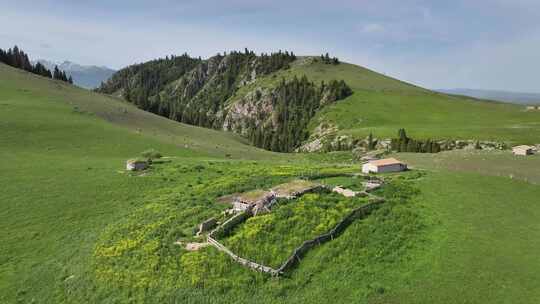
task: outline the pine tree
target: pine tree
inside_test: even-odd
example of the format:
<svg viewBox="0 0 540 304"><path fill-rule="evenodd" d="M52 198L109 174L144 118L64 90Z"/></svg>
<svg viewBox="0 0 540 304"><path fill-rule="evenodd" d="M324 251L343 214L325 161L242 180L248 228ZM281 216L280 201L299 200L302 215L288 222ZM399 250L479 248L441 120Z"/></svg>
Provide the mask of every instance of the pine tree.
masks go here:
<svg viewBox="0 0 540 304"><path fill-rule="evenodd" d="M61 73L59 69L58 70L58 66L55 65L55 66L53 74L53 78L57 80L61 79Z"/></svg>
<svg viewBox="0 0 540 304"><path fill-rule="evenodd" d="M477 150L481 150L482 148L479 142L480 141L476 141L475 145L475 149Z"/></svg>
<svg viewBox="0 0 540 304"><path fill-rule="evenodd" d="M370 133L368 137L368 150L373 150L374 146L373 140L373 136L371 132Z"/></svg>

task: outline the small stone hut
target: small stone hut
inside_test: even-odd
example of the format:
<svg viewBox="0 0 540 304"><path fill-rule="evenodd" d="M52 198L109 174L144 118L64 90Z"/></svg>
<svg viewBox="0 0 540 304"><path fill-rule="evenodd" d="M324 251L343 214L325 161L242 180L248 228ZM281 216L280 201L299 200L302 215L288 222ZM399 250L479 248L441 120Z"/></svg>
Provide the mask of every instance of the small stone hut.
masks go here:
<svg viewBox="0 0 540 304"><path fill-rule="evenodd" d="M255 190L241 194L235 198L232 204L235 212L250 210L255 214L262 212L275 198L275 194L273 191Z"/></svg>
<svg viewBox="0 0 540 304"><path fill-rule="evenodd" d="M137 171L144 170L148 168L149 164L147 161L136 159L131 159L126 162L126 170L131 171Z"/></svg>
<svg viewBox="0 0 540 304"><path fill-rule="evenodd" d="M519 155L523 156L532 155L534 152L533 147L534 149L534 147L526 145L519 145L521 146L516 146L512 148L512 153L515 155Z"/></svg>

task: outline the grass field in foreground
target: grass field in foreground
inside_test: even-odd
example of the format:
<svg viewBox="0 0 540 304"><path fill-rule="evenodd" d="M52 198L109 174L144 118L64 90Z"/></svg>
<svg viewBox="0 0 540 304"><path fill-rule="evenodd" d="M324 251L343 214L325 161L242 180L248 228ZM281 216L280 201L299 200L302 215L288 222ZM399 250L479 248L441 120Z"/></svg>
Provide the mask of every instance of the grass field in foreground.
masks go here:
<svg viewBox="0 0 540 304"><path fill-rule="evenodd" d="M418 182L418 186L423 190L419 198L427 208L433 210L438 222L430 236L435 240L426 250L422 266L416 269L408 284L383 296L373 298L371 302L379 303L540 303L540 265L537 254L540 250L540 187L526 182L500 177L486 176L472 173L446 172L442 170Z"/></svg>

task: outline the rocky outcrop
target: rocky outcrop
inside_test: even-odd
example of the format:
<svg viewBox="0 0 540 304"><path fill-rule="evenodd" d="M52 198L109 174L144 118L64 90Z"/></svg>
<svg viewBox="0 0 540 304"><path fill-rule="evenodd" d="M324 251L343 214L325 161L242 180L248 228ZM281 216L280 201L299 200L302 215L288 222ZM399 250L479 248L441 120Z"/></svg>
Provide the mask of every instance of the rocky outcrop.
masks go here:
<svg viewBox="0 0 540 304"><path fill-rule="evenodd" d="M296 150L299 152L318 152L341 151L355 151L363 153L368 151L369 141L368 137L360 139L356 139L349 135L339 135L336 126L326 124L326 127L318 126L307 141L303 145ZM505 150L510 148L510 144L503 142L468 140L439 140L435 142L441 146L441 150L457 150L461 149L470 150L478 149L487 150ZM391 139L387 138L380 139L375 138L371 139L375 142L374 150L391 150Z"/></svg>
<svg viewBox="0 0 540 304"><path fill-rule="evenodd" d="M222 128L224 130L232 131L246 137L249 135L249 130L256 128L263 127L265 124L271 127L277 124L277 119L274 114L274 107L273 102L274 98L272 89L266 88L260 88L260 87L247 93L244 97L233 103L226 109L226 113Z"/></svg>

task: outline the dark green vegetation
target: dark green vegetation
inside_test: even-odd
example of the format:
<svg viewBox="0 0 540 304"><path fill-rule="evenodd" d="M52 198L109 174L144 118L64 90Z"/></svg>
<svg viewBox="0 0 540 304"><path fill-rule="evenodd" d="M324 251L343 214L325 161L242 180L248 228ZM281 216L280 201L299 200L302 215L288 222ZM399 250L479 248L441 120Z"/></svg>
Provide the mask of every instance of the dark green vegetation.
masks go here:
<svg viewBox="0 0 540 304"><path fill-rule="evenodd" d="M56 66L53 73L49 70L42 64L38 62L34 66L31 62L28 55L24 51L20 50L17 46L14 46L13 49L8 49L7 51L0 49L0 63L3 63L19 69L21 69L41 76L63 81L72 84L73 82L72 78L67 76L65 72L60 70Z"/></svg>
<svg viewBox="0 0 540 304"><path fill-rule="evenodd" d="M391 140L391 150L399 152L432 153L437 153L441 151L441 147L439 143L431 141L430 139L423 141L414 139L407 136L405 129L399 129L398 133L398 137ZM370 139L372 136L370 133Z"/></svg>
<svg viewBox="0 0 540 304"><path fill-rule="evenodd" d="M296 58L293 54L279 52L266 55L257 56L252 52L246 50L246 53L234 52L223 55L219 54L207 60L195 59L185 55L151 61L147 63L131 66L118 72L106 83L99 88L99 92L111 94L120 92L125 99L148 111L179 121L199 126L221 128L223 117L219 117L224 109L225 101L233 95L242 82L248 82L252 71L257 75L265 75L285 67Z"/></svg>
<svg viewBox="0 0 540 304"><path fill-rule="evenodd" d="M240 89L262 77L272 75L277 71L289 69L296 57L293 53L285 52L257 55L246 49L245 52L233 52L223 55L219 54L206 60L190 58L187 54L169 57L131 66L118 72L98 89L99 92L120 95L140 108L177 121L209 128L230 130L245 136L255 145L272 151L291 152L301 144L308 136L307 125L316 112L325 105L347 97L352 93L349 87L342 81L333 80L316 84L303 77L282 80L274 86L259 88L242 95L238 94Z"/></svg>
<svg viewBox="0 0 540 304"><path fill-rule="evenodd" d="M538 253L540 249L538 155L519 159L506 152L446 152L434 154L400 153L396 158L407 161L414 168L410 172L386 176L387 184L376 192L388 200L367 218L353 222L339 237L309 252L288 276L277 279L243 268L210 246L190 253L174 242L195 240L193 235L198 223L229 207L216 202L217 197L259 188L264 189L297 178L360 171L359 164L351 161L350 153L307 154L277 154L250 146L244 138L233 134L181 124L141 110L128 103L0 64L0 202L0 303L412 303L538 303L540 299ZM534 117L511 106L468 101L436 95L345 63L334 65L299 58L286 70L279 70L239 89L231 99L244 98L251 89L266 83L276 85L307 73L314 84L340 74L354 92L352 96L320 110L310 122L327 115L346 125L361 112L350 105L360 99L373 121L355 121L359 124L369 123L377 137L387 128L389 138L402 126L419 138L426 134L473 134L494 125L490 118L502 120L501 128L488 131L515 140L535 139ZM273 226L281 234L250 234L247 224L230 236L246 238L266 248L266 253L247 247L242 250L271 261L270 253L281 254L273 239L292 244L297 232L283 227L291 224L307 237L317 230L317 225L329 226L336 206L348 207L346 202L330 197L311 202L307 199L298 205L288 204L274 215L284 218ZM163 155L147 172L125 173L125 160L152 149ZM337 177L320 179L329 185L359 186L360 179ZM459 116L442 113L441 109L480 114L469 126ZM282 213L289 209L298 216L298 222L290 222ZM524 126L519 132L505 124L510 122ZM387 107L408 115L388 114ZM358 134L369 134L369 129L358 128ZM417 107L412 112L403 103ZM397 102L387 96L401 97ZM362 96L372 96L378 103Z"/></svg>
<svg viewBox="0 0 540 304"><path fill-rule="evenodd" d="M320 108L326 104L331 103L346 97L351 94L350 88L342 81L332 81L328 84L322 83L318 86L311 82L305 76L300 79L295 77L289 81L282 80L276 88L271 99L273 111L271 119L266 122L268 123L260 124L257 120L261 117L255 117L247 121L248 127L248 137L254 145L268 150L282 152L291 152L310 136L306 128L310 120ZM320 101L324 101L323 105Z"/></svg>
<svg viewBox="0 0 540 304"><path fill-rule="evenodd" d="M321 62L325 63L326 64L339 64L340 62L338 58L336 57L330 58L329 54L327 52L325 55L321 55L320 58Z"/></svg>

